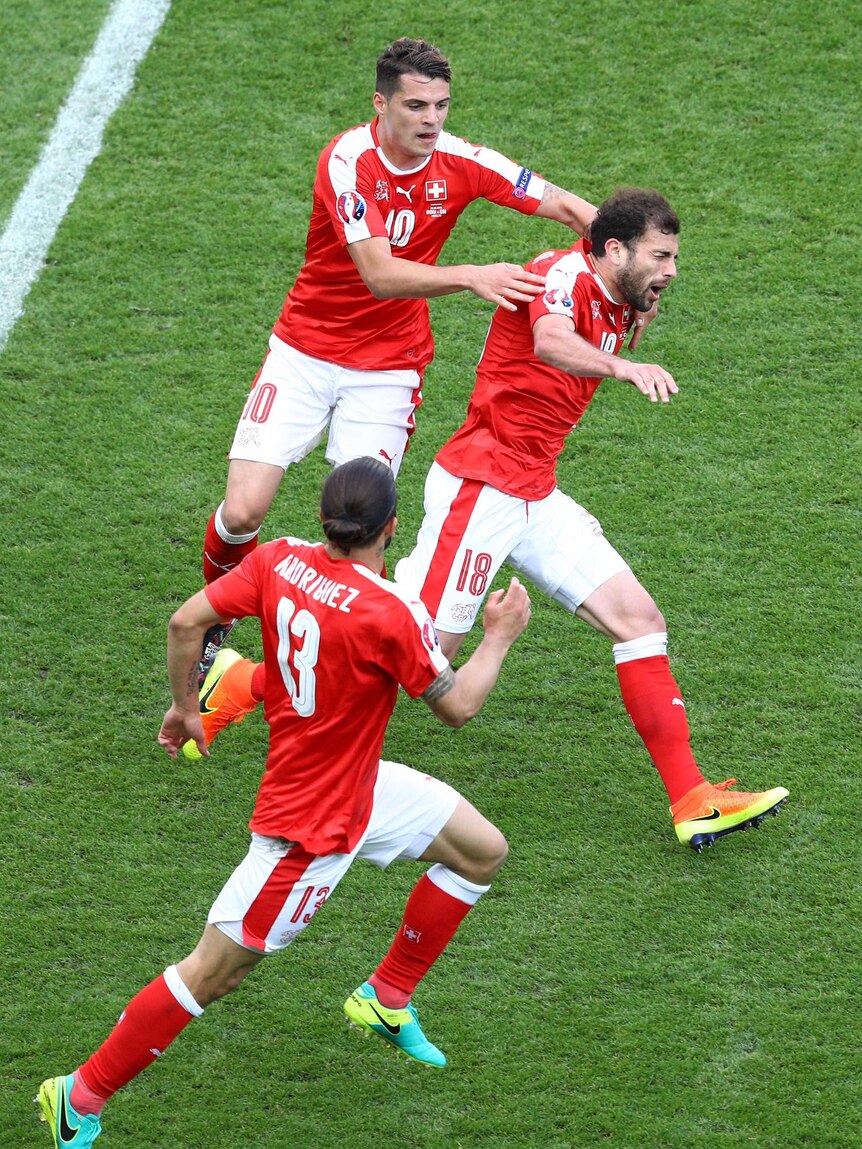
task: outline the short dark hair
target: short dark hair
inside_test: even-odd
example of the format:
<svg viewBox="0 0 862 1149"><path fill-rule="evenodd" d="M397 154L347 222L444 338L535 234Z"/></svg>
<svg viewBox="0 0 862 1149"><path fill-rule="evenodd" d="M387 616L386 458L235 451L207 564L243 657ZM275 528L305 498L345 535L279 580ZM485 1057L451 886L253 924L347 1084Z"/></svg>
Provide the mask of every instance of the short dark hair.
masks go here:
<svg viewBox="0 0 862 1149"><path fill-rule="evenodd" d="M365 546L376 538L395 514L397 505L395 481L391 468L380 460L370 457L361 457L335 467L326 478L322 489L320 513L324 533L328 541L347 555L353 548Z"/></svg>
<svg viewBox="0 0 862 1149"><path fill-rule="evenodd" d="M390 44L377 58L376 91L388 99L400 86L401 76L407 73L415 73L429 79L440 79L451 83L451 71L448 59L442 54L438 48L426 41L403 37Z"/></svg>
<svg viewBox="0 0 862 1149"><path fill-rule="evenodd" d="M599 206L597 215L591 223L587 233L593 253L604 256L606 241L614 237L630 249L652 227L666 234L679 235L680 221L666 199L655 191L636 188L621 188L616 191Z"/></svg>

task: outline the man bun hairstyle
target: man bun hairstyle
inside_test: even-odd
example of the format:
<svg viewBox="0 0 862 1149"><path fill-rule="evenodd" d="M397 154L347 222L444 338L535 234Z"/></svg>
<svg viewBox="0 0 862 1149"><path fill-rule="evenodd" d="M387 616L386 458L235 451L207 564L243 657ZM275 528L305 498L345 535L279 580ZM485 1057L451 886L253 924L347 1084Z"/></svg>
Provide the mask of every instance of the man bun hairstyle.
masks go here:
<svg viewBox="0 0 862 1149"><path fill-rule="evenodd" d="M390 467L377 458L361 457L335 467L326 478L322 488L320 515L326 539L341 552L349 554L352 549L365 546L374 540L396 513L397 499L394 475Z"/></svg>
<svg viewBox="0 0 862 1149"><path fill-rule="evenodd" d="M679 235L680 221L667 200L656 191L636 188L619 188L598 207L598 213L588 228L587 236L593 253L600 256L605 254L605 243L612 238L617 239L630 250L649 228L654 228L666 234Z"/></svg>
<svg viewBox="0 0 862 1149"><path fill-rule="evenodd" d="M437 47L424 40L418 40L404 37L395 41L381 53L377 60L376 91L388 99L399 89L402 75L409 73L415 73L429 79L441 79L448 83L451 83L451 71L448 59L443 55Z"/></svg>

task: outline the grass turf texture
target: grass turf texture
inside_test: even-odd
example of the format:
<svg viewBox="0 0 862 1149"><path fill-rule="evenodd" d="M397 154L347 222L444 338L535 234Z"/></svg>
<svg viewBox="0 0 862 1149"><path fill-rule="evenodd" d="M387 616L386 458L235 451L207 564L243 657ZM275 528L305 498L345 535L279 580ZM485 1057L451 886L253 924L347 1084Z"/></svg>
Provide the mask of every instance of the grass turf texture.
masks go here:
<svg viewBox="0 0 862 1149"><path fill-rule="evenodd" d="M858 952L859 495L858 258L862 212L858 150L860 15L852 3L546 4L540 12L506 3L447 3L418 21L414 7L397 1L383 15L298 0L287 5L185 2L171 12L66 219L0 362L6 422L2 448L4 670L0 697L3 803L2 1145L41 1144L30 1101L42 1077L72 1068L103 1038L133 991L194 945L211 900L242 852L265 736L259 715L227 733L207 766L171 765L153 743L167 699L163 644L170 609L198 587L202 527L224 488L225 452L276 314L301 260L315 156L334 132L369 117L375 54L398 34L427 35L451 54L455 75L450 130L494 146L597 201L621 182L659 187L683 218L681 274L640 350L675 373L683 391L668 409L654 409L630 389L607 382L560 463L560 484L596 513L664 610L699 757L709 776L791 788L788 811L759 834L731 837L700 858L676 845L661 788L620 705L606 641L542 599L484 714L461 733L441 729L422 707L400 700L385 752L451 780L506 831L513 851L507 867L416 997L425 1027L451 1058L446 1074L426 1074L345 1030L340 1004L388 946L416 869L354 870L306 937L188 1029L169 1053L105 1111L105 1145L240 1145L468 1147L840 1147L859 1141ZM0 211L9 212L108 5L35 1L4 9ZM438 349L412 449L402 470L398 558L418 527L426 466L462 415L491 308L460 295L432 303ZM446 261L519 260L567 240L561 228L478 204L460 222ZM326 468L319 452L289 474L264 531L315 535L315 500ZM244 622L234 642L255 654L256 628Z"/></svg>

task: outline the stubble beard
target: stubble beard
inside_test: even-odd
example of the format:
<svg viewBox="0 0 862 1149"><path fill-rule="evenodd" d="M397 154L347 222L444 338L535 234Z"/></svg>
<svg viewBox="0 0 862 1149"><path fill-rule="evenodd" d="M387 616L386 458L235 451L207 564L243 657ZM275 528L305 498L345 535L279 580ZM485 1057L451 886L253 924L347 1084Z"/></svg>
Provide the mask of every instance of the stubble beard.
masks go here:
<svg viewBox="0 0 862 1149"><path fill-rule="evenodd" d="M649 311L652 306L653 302L646 294L649 284L644 285L641 281L641 277L627 267L618 273L617 278L619 289L626 303L635 310L643 312Z"/></svg>

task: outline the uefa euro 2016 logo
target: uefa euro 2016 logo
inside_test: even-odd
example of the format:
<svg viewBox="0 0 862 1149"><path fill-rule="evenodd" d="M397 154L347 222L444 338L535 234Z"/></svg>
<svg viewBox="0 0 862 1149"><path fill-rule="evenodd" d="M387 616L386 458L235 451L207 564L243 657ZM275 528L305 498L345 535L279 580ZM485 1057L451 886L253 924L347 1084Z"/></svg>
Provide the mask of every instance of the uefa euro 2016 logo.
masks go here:
<svg viewBox="0 0 862 1149"><path fill-rule="evenodd" d="M552 288L546 292L543 298L545 304L548 308L557 307L562 307L568 309L573 308L573 299L566 289L562 288Z"/></svg>
<svg viewBox="0 0 862 1149"><path fill-rule="evenodd" d="M362 196L355 189L342 193L337 199L337 212L341 220L347 224L361 220L366 212L366 205Z"/></svg>
<svg viewBox="0 0 862 1149"><path fill-rule="evenodd" d="M433 623L430 619L426 619L423 625L422 634L423 641L429 651L433 652L439 648L439 641L437 633Z"/></svg>

